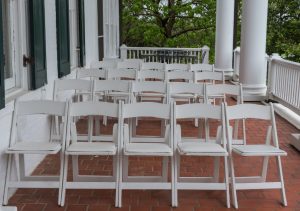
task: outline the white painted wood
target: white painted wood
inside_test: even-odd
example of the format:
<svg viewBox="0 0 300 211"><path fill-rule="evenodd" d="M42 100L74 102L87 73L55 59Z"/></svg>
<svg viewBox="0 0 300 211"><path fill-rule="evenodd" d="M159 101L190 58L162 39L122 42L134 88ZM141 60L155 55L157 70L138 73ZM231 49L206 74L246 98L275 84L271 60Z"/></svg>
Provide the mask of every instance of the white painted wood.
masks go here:
<svg viewBox="0 0 300 211"><path fill-rule="evenodd" d="M231 179L232 195L234 203L234 207L238 209L237 190L256 189L280 189L282 197L282 202L284 206L287 206L287 202L285 193L284 182L280 157L288 155L283 150L279 149L279 145L278 141L276 125L273 105L271 102L270 105L266 106L251 104L241 104L233 106L225 106L226 128L226 134L228 142L228 150L230 154L229 158L231 175ZM232 145L232 134L229 123L230 120L241 119L252 119L267 120L269 123L267 130L266 139L264 144L249 144L245 139L244 145ZM234 162L232 154L233 152L238 154L242 156L260 156L264 158L262 167L262 171L261 176L255 177L236 177L235 175ZM279 177L279 182L270 182L266 181L267 175L268 162L270 156L276 157Z"/></svg>

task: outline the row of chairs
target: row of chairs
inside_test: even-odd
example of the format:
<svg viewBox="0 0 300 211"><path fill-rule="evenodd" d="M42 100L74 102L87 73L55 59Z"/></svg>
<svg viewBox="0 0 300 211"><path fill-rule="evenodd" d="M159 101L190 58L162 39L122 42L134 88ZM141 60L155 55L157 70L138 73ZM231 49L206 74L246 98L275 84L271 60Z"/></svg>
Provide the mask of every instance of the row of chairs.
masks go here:
<svg viewBox="0 0 300 211"><path fill-rule="evenodd" d="M287 154L279 148L273 105L240 104L235 106L204 104L199 103L178 105L149 102L134 103L130 104L102 102L76 102L78 103L51 101L30 101L24 102L16 101L12 124L12 132L9 147L6 151L8 155L4 194L4 204L8 204L8 188L59 188L58 204L64 207L66 189L116 189L115 206L120 208L122 204L122 190L129 189L158 189L171 190L172 206L178 206L178 190L223 190L226 194L226 205L230 208L230 200L229 189L231 185L234 208L238 206L236 190L255 189L281 189L283 204L287 205L280 157ZM63 118L60 128L60 136L56 136L52 126L51 134L48 142L21 141L16 134L23 128L18 128L18 121L21 116L44 115ZM107 116L115 119L112 136L112 141L105 140L89 141L79 141L76 125L76 117L92 116ZM72 157L73 162L80 155L113 156L113 176L99 176L83 175L77 176L78 166L73 166L73 180L68 180L68 158ZM242 146L233 144L231 121L237 119L244 120L249 118L268 120L266 139L264 143L258 144L250 144L246 140ZM42 176L25 176L24 169L24 154L60 154L60 172L58 177L47 177L42 180ZM161 156L165 164L171 163L170 180L168 180L168 172L165 166L161 177L128 177L128 162L125 161L131 156ZM180 156L209 156L215 158L214 174L210 177L192 178L180 176ZM208 135L204 138L188 139L181 135L180 119L201 118L214 120L218 125L215 140ZM130 134L130 120L135 118L156 118L166 120L169 124L161 124L165 129L164 137L145 136L141 139L135 139ZM262 175L255 177L235 177L233 153L242 156L264 156ZM279 182L267 182L266 177L269 157L276 156L279 175ZM14 161L18 162L16 166L21 168L18 172L17 180L14 180L11 174ZM224 179L220 178L219 174L220 168L220 158L224 158Z"/></svg>
<svg viewBox="0 0 300 211"><path fill-rule="evenodd" d="M150 70L152 69L147 70L125 69L106 69L100 70L96 68L91 68L89 69L83 68L77 70L77 79L109 79L107 80L116 79L120 79L124 78L128 80L142 81L149 80L163 81L167 82L173 80L182 80L187 82L191 82L195 83L204 81L212 83L218 82L219 83L225 83L224 72L197 72L175 71L164 71Z"/></svg>
<svg viewBox="0 0 300 211"><path fill-rule="evenodd" d="M104 69L127 69L144 70L148 70L169 71L191 71L200 72L198 71L205 72L213 72L216 70L213 64L187 64L173 63L171 64L155 62L145 62L141 59L124 59L126 60L118 59L114 59L116 60L112 60L96 61L92 62L90 66L91 68Z"/></svg>

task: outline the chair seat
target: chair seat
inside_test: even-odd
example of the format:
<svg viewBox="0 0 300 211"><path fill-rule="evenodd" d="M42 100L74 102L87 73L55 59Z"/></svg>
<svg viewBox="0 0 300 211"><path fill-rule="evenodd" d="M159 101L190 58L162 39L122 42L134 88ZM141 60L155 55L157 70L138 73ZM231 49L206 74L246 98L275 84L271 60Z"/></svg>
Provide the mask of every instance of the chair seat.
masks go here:
<svg viewBox="0 0 300 211"><path fill-rule="evenodd" d="M182 142L178 143L178 150L181 155L200 156L227 156L228 154L226 150L220 145L216 143L201 142L191 141L184 141L186 142Z"/></svg>
<svg viewBox="0 0 300 211"><path fill-rule="evenodd" d="M73 143L67 148L66 153L72 155L115 155L116 153L116 147L114 143L110 142L75 142L77 143Z"/></svg>
<svg viewBox="0 0 300 211"><path fill-rule="evenodd" d="M143 93L138 93L138 96L143 97L164 97L166 96L162 93L148 92L141 92Z"/></svg>
<svg viewBox="0 0 300 211"><path fill-rule="evenodd" d="M286 152L280 149L270 145L234 145L233 144L232 149L234 152L243 156L282 156L286 156L287 154Z"/></svg>
<svg viewBox="0 0 300 211"><path fill-rule="evenodd" d="M6 150L6 153L11 154L15 153L26 154L55 154L60 151L61 147L61 144L56 142L19 142L14 145Z"/></svg>
<svg viewBox="0 0 300 211"><path fill-rule="evenodd" d="M130 143L125 146L124 153L126 155L134 155L153 156L172 156L172 150L169 145L168 145L164 143Z"/></svg>

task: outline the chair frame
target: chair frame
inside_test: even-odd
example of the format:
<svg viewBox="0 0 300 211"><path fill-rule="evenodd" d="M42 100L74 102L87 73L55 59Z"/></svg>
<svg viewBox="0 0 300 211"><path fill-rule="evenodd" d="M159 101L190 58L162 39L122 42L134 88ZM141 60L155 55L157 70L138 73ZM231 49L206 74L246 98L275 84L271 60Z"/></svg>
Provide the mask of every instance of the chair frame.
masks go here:
<svg viewBox="0 0 300 211"><path fill-rule="evenodd" d="M69 108L68 116L67 133L68 135L66 143L66 149L64 155L64 164L63 185L61 197L61 203L63 207L65 202L66 189L116 189L115 198L115 206L118 207L119 203L118 199L119 191L119 165L119 161L120 157L119 154L120 150L119 149L121 137L120 130L120 126L119 122L121 113L121 106L113 103L101 102L82 102L78 103L70 103ZM69 151L68 148L73 144L78 142L76 133L75 135L73 130L76 130L74 122L72 119L81 116L92 116L90 115L96 116L94 115L108 116L118 118L118 124L114 125L113 133L113 137L111 142L115 143L116 149L114 153L105 151L101 152L99 151L95 152L94 148L90 151ZM79 155L113 155L113 175L111 176L79 175L78 161ZM68 167L68 158L70 156L72 157L73 177L73 181L67 181ZM99 138L95 141L99 143L107 142L107 139L100 139L103 137L99 136ZM92 142L81 142L79 143L88 144Z"/></svg>
<svg viewBox="0 0 300 211"><path fill-rule="evenodd" d="M178 205L178 190L224 190L226 193L226 202L227 208L230 208L229 180L228 156L227 149L227 144L225 130L225 126L224 105L219 106L215 106L206 104L191 104L177 105L174 103L173 113L174 147L174 155L173 157L175 165L174 172L174 200L175 198L174 206L177 207ZM186 118L209 118L219 120L221 121L221 127L219 127L218 132L217 139L215 144L219 144L224 150L222 153L220 152L217 153L209 151L192 154L186 154L186 156L210 156L215 157L214 162L214 175L211 177L180 177L180 153L177 144L181 142L181 143L199 141L197 142L203 143L203 146L209 142L208 135L207 133L204 140L200 139L192 140L187 141L182 139L180 126L176 124L177 119L184 119ZM224 173L225 177L224 182L219 182L220 157L224 157ZM177 109L180 109L179 113L177 115ZM214 110L216 112L211 112Z"/></svg>
<svg viewBox="0 0 300 211"><path fill-rule="evenodd" d="M281 160L281 156L286 156L286 152L279 149L279 145L278 141L277 130L273 105L271 102L269 106L258 105L252 104L242 104L234 106L225 106L226 130L228 145L229 158L231 177L231 183L233 203L235 208L238 208L237 194L237 190L244 190L249 189L253 190L258 189L281 189L282 204L287 207L287 202L284 183L282 165ZM239 146L232 144L232 130L229 124L229 120L242 119L246 119L251 118L270 121L271 125L269 125L266 136L265 145L272 146L279 151L270 153L259 151L247 154L243 153L239 153L234 149ZM242 156L263 156L263 164L261 174L262 175L250 177L236 177L235 174L234 165L233 152ZM266 181L268 165L270 156L276 157L279 178L279 182L268 182ZM243 146L248 146L246 141ZM270 143L272 138L273 145Z"/></svg>
<svg viewBox="0 0 300 211"><path fill-rule="evenodd" d="M15 103L13 115L13 119L11 125L11 134L10 138L9 147L6 151L7 156L6 171L3 198L4 199L3 204L7 206L8 202L9 188L56 188L59 190L58 199L58 205L62 204L61 203L62 186L63 176L63 167L64 159L63 152L64 154L66 136L67 118L68 104L64 102L56 102L47 100L23 101L16 100ZM59 136L55 136L52 125L52 120L50 123L50 132L49 143L52 143L53 140L60 140L60 147L55 150L48 149L48 150L29 149L27 148L13 150L13 146L18 142L16 138L18 129L17 126L18 117L23 116L29 116L31 115L36 115L59 116L64 118L61 129L62 129L62 134ZM24 154L41 154L45 155L50 154L55 154L60 153L60 171L59 176L25 176L25 161ZM11 181L11 177L13 161L13 156L14 156L17 169L17 181ZM33 144L36 142L27 142Z"/></svg>
<svg viewBox="0 0 300 211"><path fill-rule="evenodd" d="M122 136L122 151L120 163L120 175L119 196L120 208L122 201L122 190L129 189L153 189L168 190L172 190L172 205L174 201L173 194L173 177L174 179L173 170L174 166L172 157L173 153L173 129L171 123L169 130L168 129L164 138L151 137L147 138L143 137L142 139L131 137L129 133L125 131L129 131L128 126L124 124L126 119L130 119L140 117L151 117L158 118L166 120L172 120L172 106L158 103L149 102L145 102L132 104L125 104L124 105L122 101L122 105L121 126L123 131ZM163 156L162 171L162 176L128 176L128 157L132 155L125 154L126 148L126 143L137 143L137 142L142 144L151 143L166 143L170 149L170 153L164 154L153 154L151 155L140 152L139 156L145 155L146 156ZM168 182L168 161L169 157L171 160L171 171L172 173L171 182ZM124 140L127 136L131 140ZM136 154L132 156L136 156Z"/></svg>

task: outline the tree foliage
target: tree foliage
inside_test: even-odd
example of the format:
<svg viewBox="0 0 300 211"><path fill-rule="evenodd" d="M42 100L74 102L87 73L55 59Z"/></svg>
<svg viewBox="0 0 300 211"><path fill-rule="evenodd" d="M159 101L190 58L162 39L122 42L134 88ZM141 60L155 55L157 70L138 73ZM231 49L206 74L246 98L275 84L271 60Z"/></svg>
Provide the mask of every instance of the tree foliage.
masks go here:
<svg viewBox="0 0 300 211"><path fill-rule="evenodd" d="M122 43L131 46L179 47L201 47L204 45L210 46L212 58L214 54L216 18L216 0L123 0L122 13ZM291 60L300 62L300 0L269 0L268 32L267 35L267 54L277 53L286 58ZM241 15L242 13L241 8L242 2L238 10L238 22L236 30L237 38L236 43L240 44Z"/></svg>
<svg viewBox="0 0 300 211"><path fill-rule="evenodd" d="M123 28L122 35L122 42L130 46L156 46L160 47L164 46L173 47L199 47L205 44L211 46L214 41L215 19L216 7L215 1L209 0L127 0L123 0L123 15L122 24Z"/></svg>
<svg viewBox="0 0 300 211"><path fill-rule="evenodd" d="M300 62L300 0L270 0L269 3L268 28L267 37L267 53L270 54L274 53L278 53L284 58L294 61Z"/></svg>

